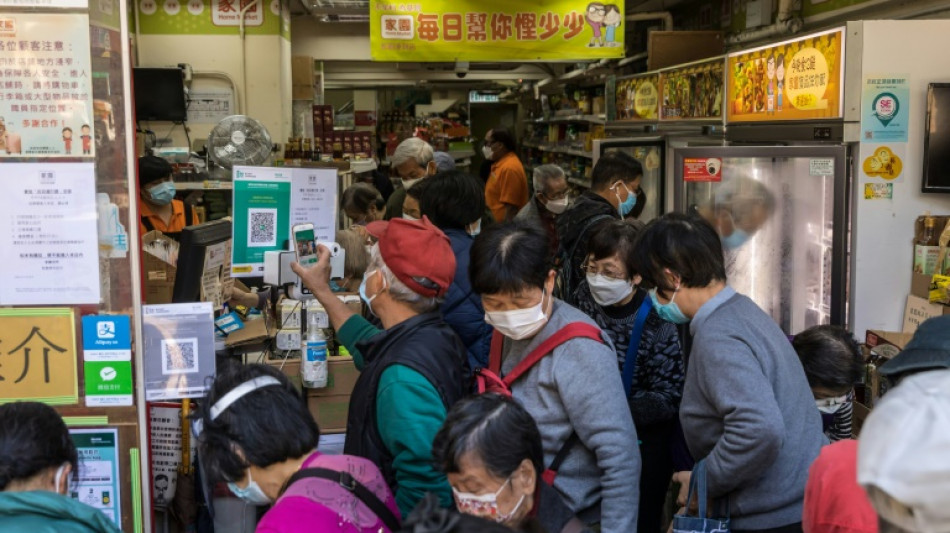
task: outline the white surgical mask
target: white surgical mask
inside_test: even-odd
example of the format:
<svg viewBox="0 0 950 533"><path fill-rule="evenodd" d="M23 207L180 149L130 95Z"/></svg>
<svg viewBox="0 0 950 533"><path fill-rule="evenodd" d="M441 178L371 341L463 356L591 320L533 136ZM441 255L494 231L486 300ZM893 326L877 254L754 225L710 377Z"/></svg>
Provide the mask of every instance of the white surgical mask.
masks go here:
<svg viewBox="0 0 950 533"><path fill-rule="evenodd" d="M587 274L586 278L590 288L591 294L598 305L605 306L611 306L621 301L629 296L633 291L633 286L628 280L612 278L601 274Z"/></svg>
<svg viewBox="0 0 950 533"><path fill-rule="evenodd" d="M421 178L409 179L403 179L402 181L403 187L407 192L413 186L418 183L424 179L424 177L419 177Z"/></svg>
<svg viewBox="0 0 950 533"><path fill-rule="evenodd" d="M64 487L66 497L70 496L72 489L71 485L72 477L66 474L66 468L69 463L63 463L57 470L55 476L55 488L58 493L61 486Z"/></svg>
<svg viewBox="0 0 950 533"><path fill-rule="evenodd" d="M558 200L552 200L545 203L545 208L552 213L556 214L560 214L564 212L567 208L569 204L569 198L566 196Z"/></svg>
<svg viewBox="0 0 950 533"><path fill-rule="evenodd" d="M544 312L545 295L546 291L542 291L542 297L539 304L530 308L505 311L486 312L485 321L505 336L513 340L521 340L532 336L542 329L547 321L547 317Z"/></svg>
<svg viewBox="0 0 950 533"><path fill-rule="evenodd" d="M470 236L474 237L480 234L481 228L481 219L478 220L467 228L466 227L466 231Z"/></svg>
<svg viewBox="0 0 950 533"><path fill-rule="evenodd" d="M403 214L402 217L403 219L412 221L416 221L420 220L420 219L407 214Z"/></svg>
<svg viewBox="0 0 950 533"><path fill-rule="evenodd" d="M487 144L482 146L482 153L485 159L489 159L489 161L492 157L492 150Z"/></svg>
<svg viewBox="0 0 950 533"><path fill-rule="evenodd" d="M512 518L523 503L525 496L522 496L512 510L505 514L501 514L498 508L497 497L511 481L510 476L495 493L479 495L457 491L454 487L452 488L458 510L462 513L488 519L500 523L506 522Z"/></svg>
<svg viewBox="0 0 950 533"><path fill-rule="evenodd" d="M834 414L844 406L847 401L847 395L843 395L837 397L821 399L822 400L816 400L816 404L820 412L827 414Z"/></svg>
<svg viewBox="0 0 950 533"><path fill-rule="evenodd" d="M247 487L243 489L237 486L236 483L229 482L228 487L231 492L240 499L250 504L258 506L268 505L274 502L264 493L260 487L252 478L250 470L248 470L248 478L249 482Z"/></svg>

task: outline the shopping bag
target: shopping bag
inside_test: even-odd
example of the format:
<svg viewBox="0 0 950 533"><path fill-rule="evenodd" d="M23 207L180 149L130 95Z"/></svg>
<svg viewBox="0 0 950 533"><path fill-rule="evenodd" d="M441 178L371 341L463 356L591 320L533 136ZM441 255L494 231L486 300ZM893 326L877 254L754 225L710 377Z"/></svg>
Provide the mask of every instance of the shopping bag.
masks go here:
<svg viewBox="0 0 950 533"><path fill-rule="evenodd" d="M713 518L708 516L707 511L708 497L707 493L705 459L696 463L691 476L685 514L674 516L672 528L674 533L730 533L730 522L727 511L727 518ZM693 497L698 498L698 517L689 516L689 511Z"/></svg>

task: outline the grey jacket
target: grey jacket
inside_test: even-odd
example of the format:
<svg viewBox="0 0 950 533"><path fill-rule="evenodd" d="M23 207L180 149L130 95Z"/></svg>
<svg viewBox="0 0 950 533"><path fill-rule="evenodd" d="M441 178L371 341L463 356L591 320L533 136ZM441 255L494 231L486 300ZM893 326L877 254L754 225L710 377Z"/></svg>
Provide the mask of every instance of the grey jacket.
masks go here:
<svg viewBox="0 0 950 533"><path fill-rule="evenodd" d="M560 468L554 485L570 509L589 522L600 521L604 533L627 533L636 531L641 462L636 431L626 401L613 348L605 335L605 345L589 339L571 339L536 364L512 386L513 395L537 421L542 436L546 467L572 432L576 431L580 440ZM541 342L569 323L582 322L596 326L591 319L576 309L555 298L551 318L535 337L517 341L505 338L502 355L502 373L508 373Z"/></svg>
<svg viewBox="0 0 950 533"><path fill-rule="evenodd" d="M748 298L727 287L701 307L689 326L694 337L680 413L683 431L691 453L697 459L707 458L709 496L716 498L728 497L733 529L738 530L769 529L801 522L804 490L810 466L827 440L823 434L821 420L799 359L787 338L772 319Z"/></svg>

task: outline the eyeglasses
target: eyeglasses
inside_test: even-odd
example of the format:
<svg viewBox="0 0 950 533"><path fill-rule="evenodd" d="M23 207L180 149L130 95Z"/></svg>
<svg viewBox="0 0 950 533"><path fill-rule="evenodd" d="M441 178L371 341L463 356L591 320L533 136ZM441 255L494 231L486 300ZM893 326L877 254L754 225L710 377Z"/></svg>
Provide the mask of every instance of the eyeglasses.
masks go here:
<svg viewBox="0 0 950 533"><path fill-rule="evenodd" d="M553 194L548 194L542 193L542 196L547 200L555 201L563 199L569 195L569 189L564 189L566 190Z"/></svg>
<svg viewBox="0 0 950 533"><path fill-rule="evenodd" d="M597 270L596 266L592 264L588 263L581 266L582 270L587 274L598 275L602 275L609 278L621 280L626 280L627 276L608 269L605 269L601 271Z"/></svg>

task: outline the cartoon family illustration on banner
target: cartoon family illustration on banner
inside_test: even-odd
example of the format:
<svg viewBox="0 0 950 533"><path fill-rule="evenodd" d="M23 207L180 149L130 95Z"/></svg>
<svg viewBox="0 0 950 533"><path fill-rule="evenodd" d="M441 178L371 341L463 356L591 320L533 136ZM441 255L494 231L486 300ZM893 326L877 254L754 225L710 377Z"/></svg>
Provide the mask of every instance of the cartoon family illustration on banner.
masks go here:
<svg viewBox="0 0 950 533"><path fill-rule="evenodd" d="M617 30L621 24L622 18L620 8L615 4L605 4L598 2L592 2L587 6L585 19L592 30L592 37L587 47L617 47L621 45L616 40Z"/></svg>

